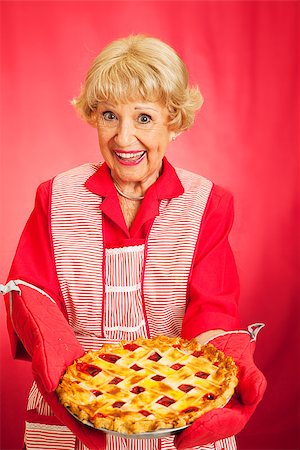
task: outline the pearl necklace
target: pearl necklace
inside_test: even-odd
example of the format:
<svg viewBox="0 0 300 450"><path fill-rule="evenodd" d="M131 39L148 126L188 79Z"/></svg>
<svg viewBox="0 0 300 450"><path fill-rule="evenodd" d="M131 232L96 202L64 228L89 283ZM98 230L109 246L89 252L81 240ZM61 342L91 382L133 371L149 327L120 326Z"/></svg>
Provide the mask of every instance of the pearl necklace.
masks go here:
<svg viewBox="0 0 300 450"><path fill-rule="evenodd" d="M135 201L139 201L144 199L144 196L140 196L136 197L127 195L121 191L121 190L117 184L118 183L114 182L114 185L118 193L123 197L127 199Z"/></svg>

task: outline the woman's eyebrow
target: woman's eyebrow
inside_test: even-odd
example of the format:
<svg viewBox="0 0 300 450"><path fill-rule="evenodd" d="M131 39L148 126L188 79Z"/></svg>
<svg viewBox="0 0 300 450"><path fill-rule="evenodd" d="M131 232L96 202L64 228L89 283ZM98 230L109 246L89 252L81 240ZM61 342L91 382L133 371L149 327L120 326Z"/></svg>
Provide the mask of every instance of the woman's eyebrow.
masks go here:
<svg viewBox="0 0 300 450"><path fill-rule="evenodd" d="M107 106L114 107L116 106L108 102L102 101L104 102L99 102L99 104L105 106L103 105Z"/></svg>
<svg viewBox="0 0 300 450"><path fill-rule="evenodd" d="M133 109L138 110L146 110L144 109L152 110L156 112L160 112L158 110L154 108L147 105L140 104L142 105L138 105ZM118 107L117 106L111 103L105 101L103 102L99 102L99 104L102 104L104 106L108 106L114 108Z"/></svg>
<svg viewBox="0 0 300 450"><path fill-rule="evenodd" d="M156 109L146 105L140 105L142 106L137 106L133 109L138 110L149 109L154 111L157 112L159 111L157 110Z"/></svg>

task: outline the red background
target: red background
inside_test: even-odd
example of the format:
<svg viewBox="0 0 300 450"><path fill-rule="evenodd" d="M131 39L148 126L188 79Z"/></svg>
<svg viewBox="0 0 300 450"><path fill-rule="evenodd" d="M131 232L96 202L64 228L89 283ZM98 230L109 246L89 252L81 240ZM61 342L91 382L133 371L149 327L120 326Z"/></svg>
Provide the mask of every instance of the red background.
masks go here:
<svg viewBox="0 0 300 450"><path fill-rule="evenodd" d="M77 118L68 101L77 93L90 61L109 40L133 33L147 33L163 39L176 48L188 65L192 82L198 82L206 101L193 129L180 136L167 155L172 163L202 174L230 190L235 196L236 218L231 238L241 279L241 313L243 326L256 321L266 322L266 326L258 340L256 360L268 378L269 385L264 400L246 428L239 436L240 449L298 449L296 418L299 389L295 371L298 359L295 342L299 339L297 257L298 158L297 126L299 99L297 66L299 11L297 2L221 2L173 1L52 2L2 2L2 87L3 103L1 172L2 206L1 282L4 282L22 229L33 205L35 190L38 184L60 172L85 162L99 160L96 132ZM29 363L13 361L10 355L3 308L1 302L1 373L2 377L1 414L2 437L1 450L21 448L24 408L31 379Z"/></svg>

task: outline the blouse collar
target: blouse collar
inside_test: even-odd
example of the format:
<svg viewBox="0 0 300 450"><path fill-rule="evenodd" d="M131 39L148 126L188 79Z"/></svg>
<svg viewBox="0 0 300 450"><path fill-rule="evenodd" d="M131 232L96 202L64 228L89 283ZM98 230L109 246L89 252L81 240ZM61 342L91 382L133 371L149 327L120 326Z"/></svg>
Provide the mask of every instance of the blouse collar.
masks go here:
<svg viewBox="0 0 300 450"><path fill-rule="evenodd" d="M182 184L174 168L164 156L163 163L163 169L162 173L155 183L149 187L146 196L151 192L151 196L155 195L158 200L175 198L184 193L184 189ZM106 198L111 196L115 197L116 193L116 190L113 183L108 165L104 162L94 174L86 181L85 185L88 190L96 194Z"/></svg>
<svg viewBox="0 0 300 450"><path fill-rule="evenodd" d="M126 225L124 218L118 199L117 193L111 177L110 170L106 163L101 164L98 170L86 181L85 185L87 189L104 198L99 207L105 215L112 221L121 228L127 237L134 236L138 234L142 226L147 222L154 219L159 213L159 208L160 200L173 198L183 194L184 190L175 170L165 157L163 163L163 170L160 176L148 189L135 219L129 231Z"/></svg>

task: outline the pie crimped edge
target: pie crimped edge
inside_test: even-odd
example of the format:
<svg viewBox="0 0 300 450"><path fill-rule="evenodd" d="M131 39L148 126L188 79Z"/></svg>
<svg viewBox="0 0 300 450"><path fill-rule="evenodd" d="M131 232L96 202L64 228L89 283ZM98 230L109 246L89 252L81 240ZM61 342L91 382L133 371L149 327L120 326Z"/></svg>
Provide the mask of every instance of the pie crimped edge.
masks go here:
<svg viewBox="0 0 300 450"><path fill-rule="evenodd" d="M105 344L97 351L89 351L67 368L56 391L61 403L82 422L98 428L128 435L144 433L164 429L177 429L188 425L205 413L213 409L223 407L230 399L238 382L237 376L238 370L233 358L227 356L211 344L202 345L195 339L189 341L176 337L159 336L151 339L141 337L133 341L124 341L114 344Z"/></svg>

